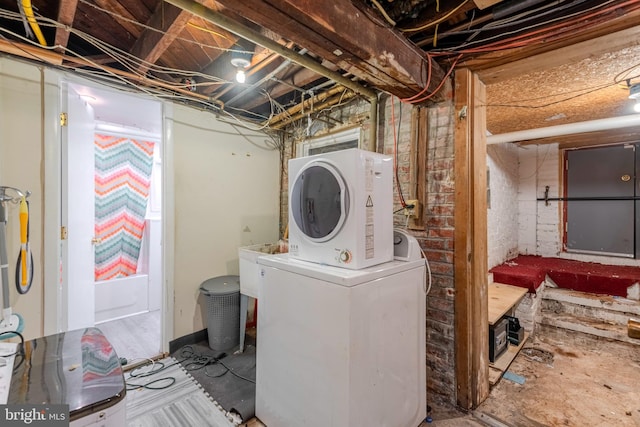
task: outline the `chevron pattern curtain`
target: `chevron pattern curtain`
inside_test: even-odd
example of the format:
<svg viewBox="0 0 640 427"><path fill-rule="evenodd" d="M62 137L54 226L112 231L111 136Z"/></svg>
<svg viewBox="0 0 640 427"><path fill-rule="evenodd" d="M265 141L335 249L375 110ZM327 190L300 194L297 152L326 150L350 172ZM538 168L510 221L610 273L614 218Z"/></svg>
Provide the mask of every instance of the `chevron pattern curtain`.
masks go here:
<svg viewBox="0 0 640 427"><path fill-rule="evenodd" d="M136 273L143 235L153 161L154 143L123 137L95 134L95 236L102 240L96 245L95 262L95 280L100 281L129 276Z"/></svg>

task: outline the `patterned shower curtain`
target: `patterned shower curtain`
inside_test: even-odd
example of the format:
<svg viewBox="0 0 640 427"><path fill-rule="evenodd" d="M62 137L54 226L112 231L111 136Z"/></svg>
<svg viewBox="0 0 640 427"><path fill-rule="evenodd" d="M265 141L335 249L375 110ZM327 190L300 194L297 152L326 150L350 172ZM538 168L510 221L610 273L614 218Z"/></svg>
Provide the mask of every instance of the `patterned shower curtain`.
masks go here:
<svg viewBox="0 0 640 427"><path fill-rule="evenodd" d="M100 239L95 251L95 280L100 281L129 276L136 273L143 235L153 161L154 143L118 136L95 134L95 236Z"/></svg>

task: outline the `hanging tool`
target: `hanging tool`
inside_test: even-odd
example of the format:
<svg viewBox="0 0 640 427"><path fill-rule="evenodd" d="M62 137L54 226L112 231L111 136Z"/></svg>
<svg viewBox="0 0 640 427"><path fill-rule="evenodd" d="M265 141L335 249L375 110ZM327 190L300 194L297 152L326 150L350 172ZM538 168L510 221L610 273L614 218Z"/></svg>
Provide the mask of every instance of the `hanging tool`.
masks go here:
<svg viewBox="0 0 640 427"><path fill-rule="evenodd" d="M0 321L0 339L10 338L15 336L14 332L22 333L24 326L24 320L19 314L13 313L10 303L9 280L8 270L9 270L6 242L7 209L6 202L9 201L15 202L15 199L6 194L7 190L17 191L21 198L25 194L11 187L0 187L0 275L2 290L2 318Z"/></svg>
<svg viewBox="0 0 640 427"><path fill-rule="evenodd" d="M19 217L20 225L20 236L21 246L16 267L16 288L20 294L25 294L31 287L33 276L33 260L29 245L29 212L28 203L25 197L22 197L20 201Z"/></svg>

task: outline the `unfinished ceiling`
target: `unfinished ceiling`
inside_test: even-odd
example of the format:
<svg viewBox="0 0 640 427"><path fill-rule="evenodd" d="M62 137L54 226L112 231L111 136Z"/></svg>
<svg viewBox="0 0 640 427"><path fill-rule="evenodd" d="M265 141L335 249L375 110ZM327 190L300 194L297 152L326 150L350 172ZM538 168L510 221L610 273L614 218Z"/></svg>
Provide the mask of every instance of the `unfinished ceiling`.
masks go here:
<svg viewBox="0 0 640 427"><path fill-rule="evenodd" d="M493 134L630 113L627 84L635 82L640 59L636 26L640 21L640 0L511 0L335 0L329 3L310 0L65 0L0 0L0 49L5 52L75 70L95 79L108 80L153 91L156 95L198 105L278 129L299 117L289 110L306 99L308 106L333 105L362 97L369 98L380 90L410 103L421 104L441 100L439 91L443 79L456 67L466 66L478 72L487 85L488 129ZM240 84L234 79L238 70L245 71L246 81ZM305 108L306 114L317 114L310 108Z"/></svg>

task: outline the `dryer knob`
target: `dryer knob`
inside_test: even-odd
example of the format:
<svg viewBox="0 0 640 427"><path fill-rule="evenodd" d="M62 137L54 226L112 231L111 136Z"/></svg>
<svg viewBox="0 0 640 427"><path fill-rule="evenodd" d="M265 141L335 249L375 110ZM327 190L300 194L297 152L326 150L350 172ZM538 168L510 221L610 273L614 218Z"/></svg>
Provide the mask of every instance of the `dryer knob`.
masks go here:
<svg viewBox="0 0 640 427"><path fill-rule="evenodd" d="M342 251L341 250L340 256L339 258L342 263L348 263L351 261L352 257L350 251L346 250Z"/></svg>

